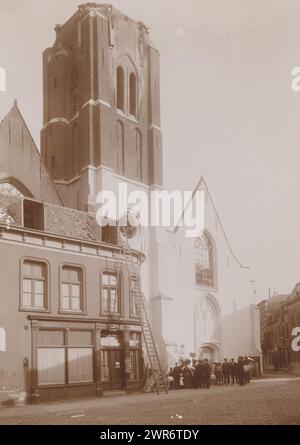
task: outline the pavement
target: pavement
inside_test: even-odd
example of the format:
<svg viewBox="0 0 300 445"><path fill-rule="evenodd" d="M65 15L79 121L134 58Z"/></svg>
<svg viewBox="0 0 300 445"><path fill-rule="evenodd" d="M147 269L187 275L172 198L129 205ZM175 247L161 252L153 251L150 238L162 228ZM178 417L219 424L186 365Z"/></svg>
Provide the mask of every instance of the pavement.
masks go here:
<svg viewBox="0 0 300 445"><path fill-rule="evenodd" d="M43 404L20 407L1 407L0 412L0 425L165 425L233 425L279 425L300 424L300 377L292 377L288 375L271 375L261 379L254 380L249 384L242 387L237 385L221 386L213 386L209 389L192 389L171 391L167 394L142 393L128 394L119 393L112 396L108 394L103 398L99 399L79 400Z"/></svg>

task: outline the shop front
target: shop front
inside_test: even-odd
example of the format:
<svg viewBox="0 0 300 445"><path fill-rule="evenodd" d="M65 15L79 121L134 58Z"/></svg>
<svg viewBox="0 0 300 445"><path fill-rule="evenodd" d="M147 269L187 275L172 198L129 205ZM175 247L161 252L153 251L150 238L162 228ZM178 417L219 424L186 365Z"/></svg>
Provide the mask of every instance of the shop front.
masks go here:
<svg viewBox="0 0 300 445"><path fill-rule="evenodd" d="M144 377L141 328L137 325L119 324L113 327L108 324L91 321L78 322L77 320L58 320L34 319L32 323L32 343L31 348L32 352L31 367L31 403L52 399L63 399L102 396L105 391L133 391L142 389Z"/></svg>

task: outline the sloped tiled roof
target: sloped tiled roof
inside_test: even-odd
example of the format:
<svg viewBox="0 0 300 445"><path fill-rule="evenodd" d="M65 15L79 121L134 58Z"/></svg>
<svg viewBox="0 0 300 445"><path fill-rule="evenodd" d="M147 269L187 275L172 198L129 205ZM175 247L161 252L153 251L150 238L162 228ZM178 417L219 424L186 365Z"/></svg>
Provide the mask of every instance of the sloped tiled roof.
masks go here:
<svg viewBox="0 0 300 445"><path fill-rule="evenodd" d="M44 203L45 209L45 232L76 239L100 242L101 240L101 231L96 221L96 215L91 213L71 209L48 203ZM22 197L14 196L0 193L0 223L7 223L8 217L11 226L22 227L21 212Z"/></svg>
<svg viewBox="0 0 300 445"><path fill-rule="evenodd" d="M49 232L78 239L97 241L100 241L100 229L96 222L95 214L84 212L49 204L45 204L46 216L46 230Z"/></svg>

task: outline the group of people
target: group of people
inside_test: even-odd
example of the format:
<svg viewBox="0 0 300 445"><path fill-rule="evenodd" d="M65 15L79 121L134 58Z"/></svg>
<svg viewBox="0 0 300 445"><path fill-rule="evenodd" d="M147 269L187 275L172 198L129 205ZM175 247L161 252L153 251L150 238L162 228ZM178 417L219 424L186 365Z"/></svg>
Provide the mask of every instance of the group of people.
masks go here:
<svg viewBox="0 0 300 445"><path fill-rule="evenodd" d="M174 368L170 368L168 375L169 389L200 388L209 389L211 383L218 385L238 384L242 386L246 383L250 383L251 373L251 359L247 357L239 357L237 361L234 359L229 360L225 358L223 363L219 362L210 363L207 359L194 361L186 360L182 360L176 364Z"/></svg>

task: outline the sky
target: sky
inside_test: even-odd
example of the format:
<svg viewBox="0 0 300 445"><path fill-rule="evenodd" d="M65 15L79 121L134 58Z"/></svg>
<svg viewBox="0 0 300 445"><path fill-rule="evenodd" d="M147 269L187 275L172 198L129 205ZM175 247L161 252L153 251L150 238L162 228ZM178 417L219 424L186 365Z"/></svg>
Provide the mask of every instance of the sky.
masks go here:
<svg viewBox="0 0 300 445"><path fill-rule="evenodd" d="M290 293L296 282L300 282L300 94L291 90L292 69L300 65L300 1L293 0L113 0L113 5L131 17L144 22L150 29L151 37L161 55L161 97L164 163L164 185L169 189L192 190L202 175L206 180L233 250L243 265L250 266L252 278L256 281L257 301L268 296L268 287L273 292ZM7 75L7 91L0 94L0 119L8 112L15 98L33 136L39 147L39 131L42 125L42 51L55 41L54 25L63 23L74 13L81 2L70 0L0 0L0 66L5 68Z"/></svg>

